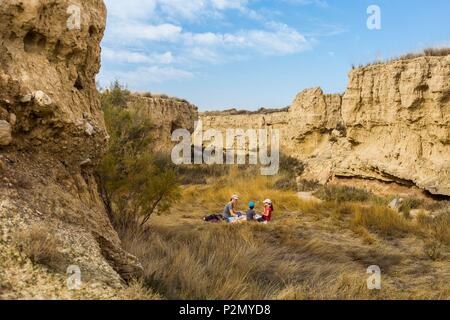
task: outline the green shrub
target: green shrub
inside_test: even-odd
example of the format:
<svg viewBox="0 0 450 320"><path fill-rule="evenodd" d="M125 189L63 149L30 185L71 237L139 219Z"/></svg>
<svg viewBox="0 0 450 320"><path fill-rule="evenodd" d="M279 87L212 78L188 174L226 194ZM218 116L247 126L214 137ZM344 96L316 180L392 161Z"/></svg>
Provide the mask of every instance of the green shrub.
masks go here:
<svg viewBox="0 0 450 320"><path fill-rule="evenodd" d="M193 185L206 184L209 178L218 178L226 176L230 173L230 166L226 165L182 165L177 167L177 172L181 185Z"/></svg>
<svg viewBox="0 0 450 320"><path fill-rule="evenodd" d="M411 211L412 210L421 208L424 204L424 200L416 198L411 197L407 197L409 198L404 199L403 203L400 209L400 212L404 213L406 217L407 216L408 217Z"/></svg>
<svg viewBox="0 0 450 320"><path fill-rule="evenodd" d="M126 102L127 92L116 82L102 100L102 106L108 131L110 135L110 149L103 159L97 171L103 198L110 215L115 223L124 224L131 223L137 218L141 220L141 224L145 224L155 212L160 214L168 211L173 202L178 198L179 190L177 175L175 169L168 158L152 153L152 145L153 141L152 134L153 126L148 118L142 118L137 114L122 107Z"/></svg>
<svg viewBox="0 0 450 320"><path fill-rule="evenodd" d="M296 176L300 176L304 171L305 167L303 162L297 159L282 153L280 155L280 162L279 164L280 172L283 173L296 177Z"/></svg>
<svg viewBox="0 0 450 320"><path fill-rule="evenodd" d="M298 189L300 192L304 192L315 191L321 187L322 185L317 181L313 180L309 180L301 179L298 183Z"/></svg>
<svg viewBox="0 0 450 320"><path fill-rule="evenodd" d="M320 188L314 195L325 201L350 202L348 201L365 202L375 199L375 195L365 190L347 186L328 185Z"/></svg>

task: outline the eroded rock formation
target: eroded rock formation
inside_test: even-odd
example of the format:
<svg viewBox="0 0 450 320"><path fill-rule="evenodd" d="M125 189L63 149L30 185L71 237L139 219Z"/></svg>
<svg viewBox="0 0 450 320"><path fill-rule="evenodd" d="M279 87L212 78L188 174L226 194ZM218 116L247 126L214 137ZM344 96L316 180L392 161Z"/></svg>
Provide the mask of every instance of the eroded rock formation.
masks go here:
<svg viewBox="0 0 450 320"><path fill-rule="evenodd" d="M345 156L339 162L335 172L337 175L372 177L377 179L410 182L434 194L450 195L450 56L445 57L424 57L411 60L403 60L383 65L376 65L351 71L348 89L343 97L342 117L348 129L346 139L351 143Z"/></svg>
<svg viewBox="0 0 450 320"><path fill-rule="evenodd" d="M186 129L193 133L195 121L198 121L198 108L185 100L163 96L144 94L131 94L127 99L127 108L136 112L143 117L149 118L154 129L153 139L155 144L154 151L170 154L172 148L174 144L171 140L172 132L177 129Z"/></svg>
<svg viewBox="0 0 450 320"><path fill-rule="evenodd" d="M281 133L281 151L304 161L306 165L304 178L326 183L335 177L353 177L391 182L417 186L433 194L450 196L450 56L442 57L424 57L412 59L404 59L384 64L378 64L356 69L351 72L348 87L344 95L326 95L318 88L305 90L297 96L289 110L266 114L244 114L240 115L220 114L203 114L204 129L214 128L224 130L228 128L259 128L263 127L279 129Z"/></svg>
<svg viewBox="0 0 450 320"><path fill-rule="evenodd" d="M44 224L61 238L73 264L79 265L87 278L109 282L120 287L119 273L126 280L140 271L140 266L136 259L122 250L119 238L111 225L97 190L97 185L93 175L93 167L105 152L108 138L101 110L99 97L95 84L95 76L99 70L100 42L105 28L106 10L102 0L86 0L77 2L66 0L7 0L0 3L0 160L1 164L0 199L0 221L3 226L12 225L2 229L3 246L7 244L16 229L25 229L36 223ZM78 251L71 250L78 246Z"/></svg>

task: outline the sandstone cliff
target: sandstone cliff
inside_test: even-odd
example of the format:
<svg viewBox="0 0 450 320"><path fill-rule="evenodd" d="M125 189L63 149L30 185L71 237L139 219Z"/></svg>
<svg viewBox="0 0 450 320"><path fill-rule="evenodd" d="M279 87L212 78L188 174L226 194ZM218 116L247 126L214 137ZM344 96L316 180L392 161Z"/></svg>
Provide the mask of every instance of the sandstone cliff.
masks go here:
<svg viewBox="0 0 450 320"><path fill-rule="evenodd" d="M281 133L281 151L305 161L306 169L303 177L325 183L336 177L356 177L417 186L433 194L450 196L450 56L437 57L425 56L411 59L403 59L383 64L378 64L356 69L350 73L349 85L343 96L324 94L320 88L306 90L297 96L289 110L266 114L202 114L205 130L212 128L224 130L228 128L258 128L262 127L279 129Z"/></svg>
<svg viewBox="0 0 450 320"><path fill-rule="evenodd" d="M120 240L111 225L97 190L97 186L93 174L93 167L105 152L108 137L104 124L98 93L95 86L95 76L99 70L100 42L105 28L106 10L102 0L88 0L75 3L68 0L35 0L31 1L10 0L1 2L0 11L0 223L0 252L14 252L11 241L19 230L27 230L34 224L46 225L49 233L55 234L63 243L61 254L65 255L69 264L78 265L88 285L99 282L113 288L122 287L122 279L128 279L142 269L136 259L122 250ZM21 292L17 284L36 278L36 270L21 270L25 267L18 253L0 257L1 289L7 290L2 296L28 297L39 296L43 292ZM36 284L27 283L30 289Z"/></svg>

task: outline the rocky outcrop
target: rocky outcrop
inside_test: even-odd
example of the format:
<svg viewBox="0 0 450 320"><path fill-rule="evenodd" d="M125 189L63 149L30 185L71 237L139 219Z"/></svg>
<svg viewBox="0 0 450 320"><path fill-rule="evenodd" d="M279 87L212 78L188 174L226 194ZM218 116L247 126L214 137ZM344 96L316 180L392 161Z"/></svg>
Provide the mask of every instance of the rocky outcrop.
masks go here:
<svg viewBox="0 0 450 320"><path fill-rule="evenodd" d="M81 250L71 253L73 264L79 264L94 279L110 279L114 285L120 286L118 274L127 279L141 271L137 260L122 250L119 238L110 223L98 192L92 169L106 151L108 138L101 110L99 97L95 84L95 78L100 66L100 42L105 28L106 10L102 0L90 0L75 2L67 0L35 0L31 1L9 0L1 2L0 11L0 161L2 165L0 185L0 218L14 216L23 229L37 221L50 226L58 225L57 230L71 234L63 238L65 250L70 251L76 241ZM93 248L95 254L92 258L82 257L84 244ZM96 265L105 265L102 261L108 262L104 270L110 276L96 274ZM3 231L3 241L9 241L8 233L14 225Z"/></svg>
<svg viewBox="0 0 450 320"><path fill-rule="evenodd" d="M195 123L198 119L198 108L185 100L163 96L144 94L131 94L127 99L127 108L132 111L137 113L143 117L148 118L154 128L153 132L154 148L155 151L169 154L174 144L171 140L172 132L177 129L186 129L193 133Z"/></svg>
<svg viewBox="0 0 450 320"><path fill-rule="evenodd" d="M335 174L345 176L361 176L390 181L397 181L413 184L434 194L450 195L450 56L445 57L423 57L410 60L403 60L357 69L351 72L349 86L343 98L342 116L347 128L347 135L343 141L351 142L348 148L343 148L343 155L336 167Z"/></svg>
<svg viewBox="0 0 450 320"><path fill-rule="evenodd" d="M246 113L242 112L236 115L227 113L201 113L201 119L203 123L204 130L213 129L224 131L228 129L240 128L245 129L254 129L265 128L269 130L278 129L280 133L281 152L305 160L316 156L328 148L332 130L340 127L340 113L341 95L325 95L320 88L312 88L304 91L297 95L291 107L287 109L283 109L277 112L263 113Z"/></svg>
<svg viewBox="0 0 450 320"><path fill-rule="evenodd" d="M450 196L450 56L437 57L425 56L412 59L403 59L384 64L371 65L353 70L350 74L349 85L344 95L325 95L320 88L306 90L297 96L289 110L266 114L218 115L202 114L204 129L216 128L222 130L229 128L275 128L281 131L281 151L304 161L306 166L303 178L326 183L336 177L373 179L419 187L433 194Z"/></svg>
<svg viewBox="0 0 450 320"><path fill-rule="evenodd" d="M81 162L89 158L93 160L99 158L105 150L107 134L105 128L95 84L95 75L99 72L100 62L99 58L100 48L99 43L102 38L105 26L106 10L102 0L82 1L78 6L69 1L26 1L13 0L2 2L0 9L1 46L0 51L0 107L16 119L13 129L14 145L29 148L45 149L69 165L75 167ZM86 130L92 127L91 133Z"/></svg>

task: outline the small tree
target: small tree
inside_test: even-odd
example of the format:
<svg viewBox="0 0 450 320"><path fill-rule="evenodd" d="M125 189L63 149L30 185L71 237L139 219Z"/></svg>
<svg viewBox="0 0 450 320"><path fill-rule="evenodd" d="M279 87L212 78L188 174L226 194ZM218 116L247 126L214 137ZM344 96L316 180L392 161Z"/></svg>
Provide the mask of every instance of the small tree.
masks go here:
<svg viewBox="0 0 450 320"><path fill-rule="evenodd" d="M109 151L103 159L97 171L100 183L102 196L110 216L116 224L126 225L139 219L141 226L148 222L153 213L165 213L179 196L179 186L174 167L165 159L152 153L152 137L153 127L149 119L141 117L132 111L125 108L128 92L116 82L102 95L102 107L104 112L106 125L110 135L110 146Z"/></svg>

